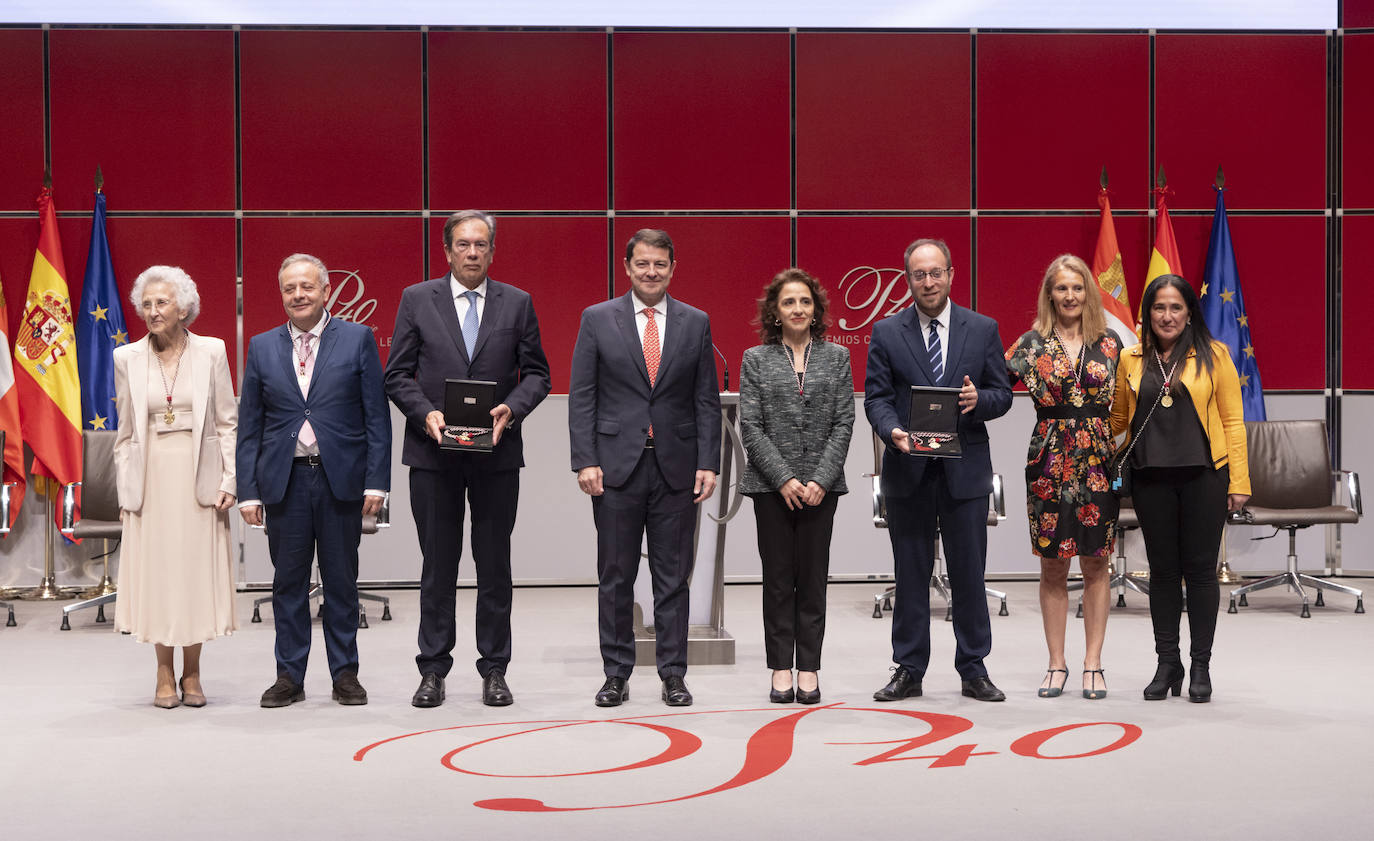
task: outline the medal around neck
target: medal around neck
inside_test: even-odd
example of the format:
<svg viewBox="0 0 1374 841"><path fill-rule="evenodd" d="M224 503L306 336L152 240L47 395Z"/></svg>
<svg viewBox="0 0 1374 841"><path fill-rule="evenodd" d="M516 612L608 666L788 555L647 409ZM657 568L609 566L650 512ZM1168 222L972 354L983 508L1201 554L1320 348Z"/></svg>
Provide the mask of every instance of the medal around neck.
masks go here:
<svg viewBox="0 0 1374 841"><path fill-rule="evenodd" d="M959 414L959 388L911 386L911 403L908 427L912 455L945 458L962 458L962 449L957 430Z"/></svg>

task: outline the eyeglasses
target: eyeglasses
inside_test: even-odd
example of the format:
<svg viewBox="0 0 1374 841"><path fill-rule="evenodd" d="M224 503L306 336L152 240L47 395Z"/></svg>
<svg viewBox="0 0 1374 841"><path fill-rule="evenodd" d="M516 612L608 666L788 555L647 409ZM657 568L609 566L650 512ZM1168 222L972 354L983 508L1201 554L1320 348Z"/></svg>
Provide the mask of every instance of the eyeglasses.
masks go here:
<svg viewBox="0 0 1374 841"><path fill-rule="evenodd" d="M486 253L491 246L490 242L481 240L475 241L457 240L452 243L452 249L458 253L466 252L470 250L480 254Z"/></svg>
<svg viewBox="0 0 1374 841"><path fill-rule="evenodd" d="M942 280L947 275L952 276L953 268L949 267L944 269L936 268L930 271L916 270L909 272L909 277L916 282L922 282L928 277L933 280L938 281Z"/></svg>

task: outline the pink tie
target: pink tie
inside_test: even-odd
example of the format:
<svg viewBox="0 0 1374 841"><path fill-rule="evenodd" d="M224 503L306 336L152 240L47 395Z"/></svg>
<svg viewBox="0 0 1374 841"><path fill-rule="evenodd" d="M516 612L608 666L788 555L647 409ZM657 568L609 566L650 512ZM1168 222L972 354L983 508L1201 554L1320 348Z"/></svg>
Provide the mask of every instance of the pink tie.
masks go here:
<svg viewBox="0 0 1374 841"><path fill-rule="evenodd" d="M654 316L656 311L651 307L646 307L643 311L648 320L645 328L643 342L643 351L651 388L655 382L659 367L661 355L659 333ZM651 423L648 430L648 437L653 439L653 428Z"/></svg>
<svg viewBox="0 0 1374 841"><path fill-rule="evenodd" d="M301 334L299 338L301 349L297 357L299 372L299 382L303 397L308 396L308 389L313 370L314 364L312 341L314 337L313 333L306 332ZM301 428L299 434L299 440L302 445L308 448L316 443L316 438L310 423L306 420Z"/></svg>

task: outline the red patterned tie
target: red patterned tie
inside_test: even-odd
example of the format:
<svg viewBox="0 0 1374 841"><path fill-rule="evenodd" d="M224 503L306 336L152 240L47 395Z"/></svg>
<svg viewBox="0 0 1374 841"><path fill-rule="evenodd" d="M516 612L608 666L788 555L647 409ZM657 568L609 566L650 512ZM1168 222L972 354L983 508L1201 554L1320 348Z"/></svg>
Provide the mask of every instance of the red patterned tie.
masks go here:
<svg viewBox="0 0 1374 841"><path fill-rule="evenodd" d="M646 366L651 386L655 383L661 356L659 333L654 316L656 311L650 307L646 307L643 311L648 319L643 336L643 349Z"/></svg>

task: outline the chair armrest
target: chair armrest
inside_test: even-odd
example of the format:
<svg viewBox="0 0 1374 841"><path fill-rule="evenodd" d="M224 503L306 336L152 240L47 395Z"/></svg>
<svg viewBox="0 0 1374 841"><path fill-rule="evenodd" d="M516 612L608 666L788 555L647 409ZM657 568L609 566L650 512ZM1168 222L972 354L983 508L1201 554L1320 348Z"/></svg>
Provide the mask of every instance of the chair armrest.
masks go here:
<svg viewBox="0 0 1374 841"><path fill-rule="evenodd" d="M881 476L876 473L865 473L865 477L871 479L871 488L873 524L875 528L886 528L887 524L884 499L881 487Z"/></svg>
<svg viewBox="0 0 1374 841"><path fill-rule="evenodd" d="M1336 480L1333 498L1333 502L1337 504L1346 504L1355 510L1358 515L1362 516L1362 499L1360 491L1359 476L1357 472L1342 470L1333 472L1333 476Z"/></svg>
<svg viewBox="0 0 1374 841"><path fill-rule="evenodd" d="M7 534L10 532L10 520L11 498L12 489L15 483L3 483L0 487L0 535Z"/></svg>
<svg viewBox="0 0 1374 841"><path fill-rule="evenodd" d="M389 520L390 510L390 493L388 492L384 495L382 504L375 517L375 524L377 529L383 529L392 527Z"/></svg>
<svg viewBox="0 0 1374 841"><path fill-rule="evenodd" d="M72 536L78 519L76 515L76 503L75 488L82 486L81 481L62 485L61 510L61 521L60 532L65 535Z"/></svg>
<svg viewBox="0 0 1374 841"><path fill-rule="evenodd" d="M999 473L993 473L992 505L998 521L1006 518L1004 487L1003 476Z"/></svg>

